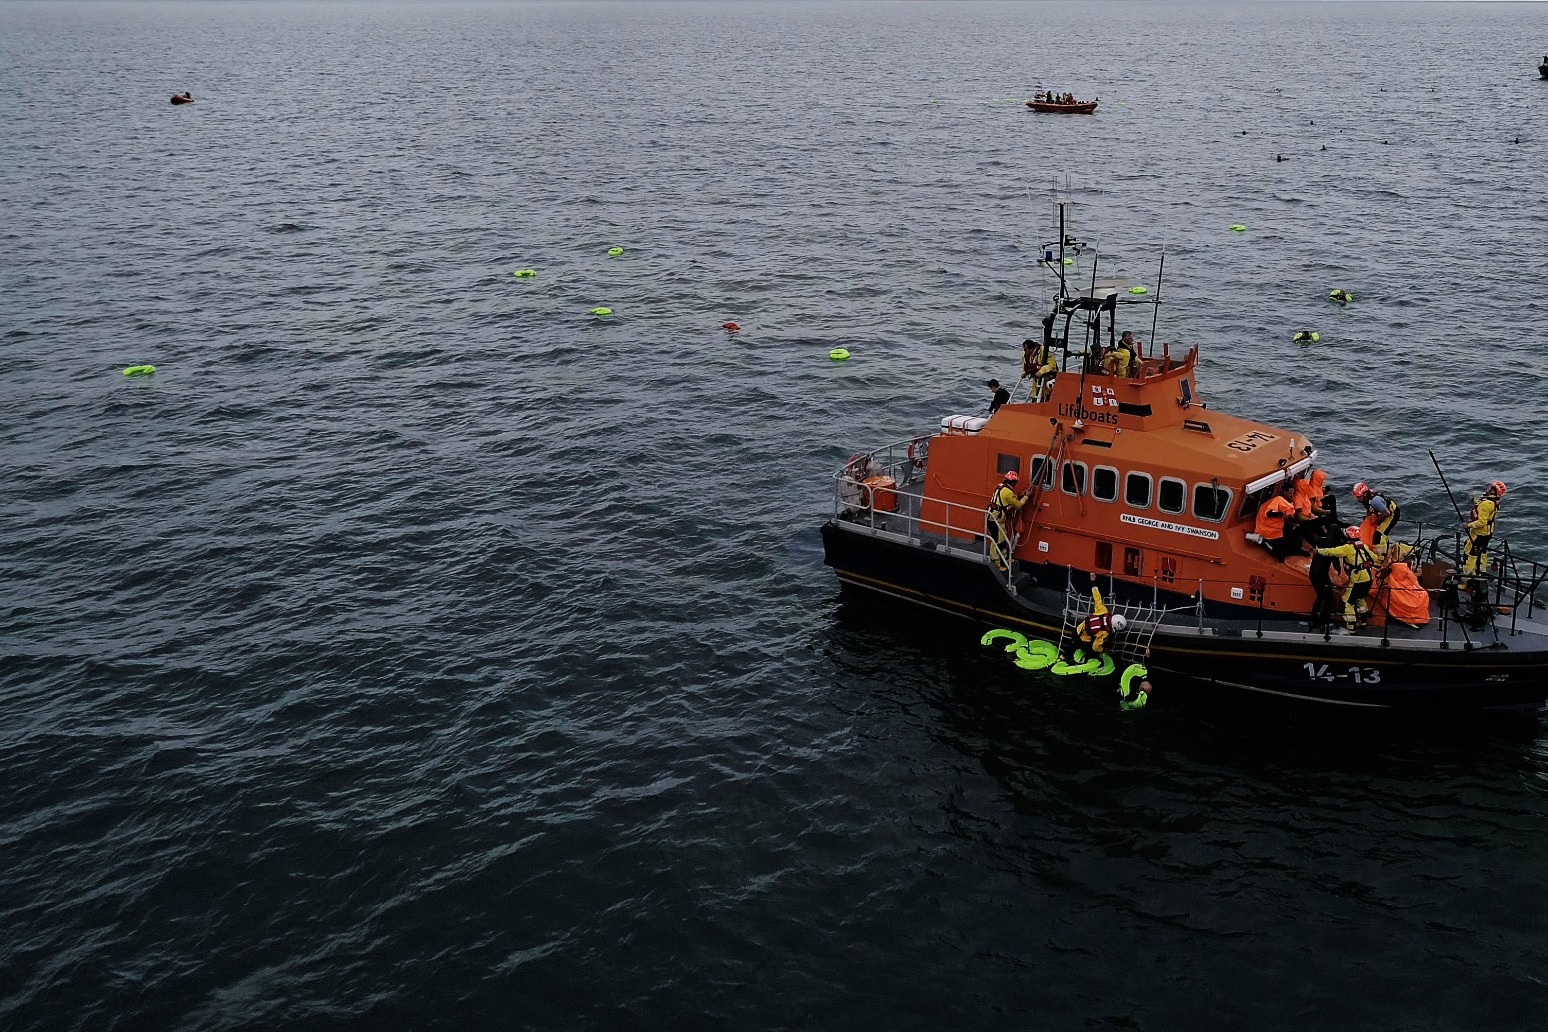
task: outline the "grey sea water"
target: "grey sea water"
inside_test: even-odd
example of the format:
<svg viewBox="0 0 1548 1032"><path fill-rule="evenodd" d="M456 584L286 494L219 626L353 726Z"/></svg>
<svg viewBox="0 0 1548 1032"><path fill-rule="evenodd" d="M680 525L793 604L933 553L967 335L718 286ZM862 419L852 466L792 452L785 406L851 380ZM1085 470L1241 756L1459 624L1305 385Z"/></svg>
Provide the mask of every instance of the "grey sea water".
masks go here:
<svg viewBox="0 0 1548 1032"><path fill-rule="evenodd" d="M0 4L0 858L0 1029L750 1028L1505 1029L1538 1027L1548 999L1548 728L1541 722L1417 729L1333 713L1234 713L1162 688L1141 720L1123 716L1104 692L1026 675L977 647L975 629L841 598L819 552L832 470L850 453L986 404L985 377L1009 377L1050 288L1030 263L1050 230L1050 186L1069 181L1103 273L1148 283L1167 249L1159 339L1202 346L1209 403L1311 433L1336 481L1390 484L1414 519L1453 518L1425 451L1434 447L1459 490L1497 476L1512 484L1502 527L1519 551L1548 555L1544 383L1548 122L1548 6L1540 4L349 3ZM1019 103L1045 86L1102 99L1091 118L1035 116Z"/></svg>

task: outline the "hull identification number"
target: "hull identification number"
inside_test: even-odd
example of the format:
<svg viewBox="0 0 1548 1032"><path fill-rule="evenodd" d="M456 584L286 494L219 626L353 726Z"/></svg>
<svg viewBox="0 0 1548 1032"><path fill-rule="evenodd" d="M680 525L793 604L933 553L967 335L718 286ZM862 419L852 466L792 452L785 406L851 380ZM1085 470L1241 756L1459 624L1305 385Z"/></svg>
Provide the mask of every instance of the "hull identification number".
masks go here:
<svg viewBox="0 0 1548 1032"><path fill-rule="evenodd" d="M1277 440L1277 435L1266 433L1262 431L1253 431L1227 443L1228 448L1241 452L1249 452L1264 444Z"/></svg>
<svg viewBox="0 0 1548 1032"><path fill-rule="evenodd" d="M1308 662L1303 664L1308 678L1327 681L1342 680L1350 680L1355 683L1376 684L1381 683L1381 670L1373 667L1349 667L1345 672L1335 673L1331 670L1329 664L1316 664Z"/></svg>

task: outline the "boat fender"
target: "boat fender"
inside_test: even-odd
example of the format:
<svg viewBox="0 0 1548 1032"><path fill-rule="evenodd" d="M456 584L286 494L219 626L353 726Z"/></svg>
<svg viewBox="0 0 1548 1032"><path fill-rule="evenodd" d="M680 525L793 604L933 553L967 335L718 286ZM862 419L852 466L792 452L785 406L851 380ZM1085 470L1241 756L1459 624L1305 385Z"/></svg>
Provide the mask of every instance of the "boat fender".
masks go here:
<svg viewBox="0 0 1548 1032"><path fill-rule="evenodd" d="M1057 648L1052 643L1040 640L1031 640L1024 646L1015 651L1015 661L1017 666L1029 670L1041 670L1050 667L1057 659Z"/></svg>
<svg viewBox="0 0 1548 1032"><path fill-rule="evenodd" d="M1026 645L1028 640L1025 635L1011 629L995 629L987 632L981 637L980 643L984 646L988 646L1002 640L1011 643L1005 646L1004 651L1011 652Z"/></svg>
<svg viewBox="0 0 1548 1032"><path fill-rule="evenodd" d="M1095 670L1091 671L1091 676L1098 677L1105 677L1110 675L1114 672L1116 664L1111 655L1103 653L1100 657L1100 664Z"/></svg>
<svg viewBox="0 0 1548 1032"><path fill-rule="evenodd" d="M828 354L830 359L834 361L845 361L849 359L850 353L847 349L841 348L833 348Z"/></svg>
<svg viewBox="0 0 1548 1032"><path fill-rule="evenodd" d="M127 377L134 377L154 374L156 370L156 366L148 365L137 365L128 367L123 370L123 375Z"/></svg>

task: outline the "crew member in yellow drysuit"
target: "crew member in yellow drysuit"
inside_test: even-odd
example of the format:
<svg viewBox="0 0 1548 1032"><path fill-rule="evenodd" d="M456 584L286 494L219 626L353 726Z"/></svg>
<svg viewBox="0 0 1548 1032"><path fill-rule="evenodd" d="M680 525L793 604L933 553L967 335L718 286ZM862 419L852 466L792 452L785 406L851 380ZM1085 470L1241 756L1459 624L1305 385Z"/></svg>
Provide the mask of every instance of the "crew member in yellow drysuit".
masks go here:
<svg viewBox="0 0 1548 1032"><path fill-rule="evenodd" d="M1134 339L1131 331L1125 331L1119 341L1102 358L1102 369L1119 377L1128 377L1132 366L1138 360L1139 342Z"/></svg>
<svg viewBox="0 0 1548 1032"><path fill-rule="evenodd" d="M1000 572L1006 572L1013 549L1012 532L1015 522L1027 499L1026 494L1018 495L1014 489L1019 480L1019 474L1013 470L1004 474L1001 485L995 490L988 507L986 524L989 536L991 556Z"/></svg>
<svg viewBox="0 0 1548 1032"><path fill-rule="evenodd" d="M1082 642L1090 645L1093 653L1098 656L1104 652L1106 644L1113 633L1123 631L1127 625L1126 618L1120 614L1111 614L1101 597L1099 589L1093 586L1092 591L1093 613L1079 626L1078 636Z"/></svg>
<svg viewBox="0 0 1548 1032"><path fill-rule="evenodd" d="M1318 548L1316 554L1342 560L1348 573L1349 583L1343 593L1344 615L1347 634L1354 634L1359 627L1363 626L1370 612L1367 600L1372 584L1372 572L1377 560L1362 541L1357 527L1351 527L1346 530L1347 542L1340 545Z"/></svg>
<svg viewBox="0 0 1548 1032"><path fill-rule="evenodd" d="M1498 505L1506 490L1506 485L1497 479L1488 485L1483 497L1474 500L1470 516L1463 524L1468 536L1468 541L1463 568L1463 575L1487 574L1489 565L1488 550L1498 512Z"/></svg>
<svg viewBox="0 0 1548 1032"><path fill-rule="evenodd" d="M1034 401L1042 400L1046 389L1049 388L1057 372L1057 363L1052 348L1045 344L1040 346L1031 339L1023 341L1024 354L1023 361L1023 376L1031 381L1033 390L1031 396Z"/></svg>

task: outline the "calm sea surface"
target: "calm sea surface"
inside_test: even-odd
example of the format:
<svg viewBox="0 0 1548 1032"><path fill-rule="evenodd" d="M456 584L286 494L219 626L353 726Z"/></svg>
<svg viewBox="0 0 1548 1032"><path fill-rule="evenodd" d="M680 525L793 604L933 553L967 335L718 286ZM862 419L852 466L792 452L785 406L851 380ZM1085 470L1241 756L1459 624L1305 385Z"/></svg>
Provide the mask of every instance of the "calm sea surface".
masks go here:
<svg viewBox="0 0 1548 1032"><path fill-rule="evenodd" d="M1209 403L1312 433L1336 481L1389 484L1415 519L1453 518L1425 450L1434 447L1460 492L1497 475L1512 485L1502 527L1518 550L1547 555L1548 87L1534 70L1548 43L1543 4L5 3L0 20L0 1029L1502 1029L1542 1027L1548 990L1548 722L1418 729L1334 713L1235 712L1165 691L1135 720L1104 689L1027 675L977 646L978 629L841 597L819 551L832 471L850 453L984 406L986 376L1010 377L1050 286L1030 264L1051 220L1050 188L1067 177L1103 273L1150 284L1167 248L1159 340L1202 345ZM1044 86L1102 99L1093 118L1036 116L1019 103Z"/></svg>

